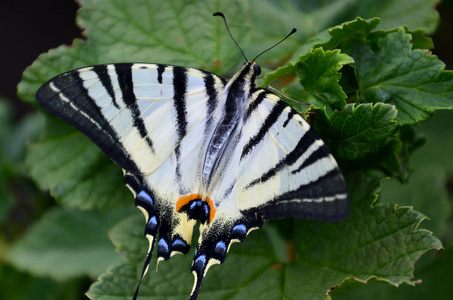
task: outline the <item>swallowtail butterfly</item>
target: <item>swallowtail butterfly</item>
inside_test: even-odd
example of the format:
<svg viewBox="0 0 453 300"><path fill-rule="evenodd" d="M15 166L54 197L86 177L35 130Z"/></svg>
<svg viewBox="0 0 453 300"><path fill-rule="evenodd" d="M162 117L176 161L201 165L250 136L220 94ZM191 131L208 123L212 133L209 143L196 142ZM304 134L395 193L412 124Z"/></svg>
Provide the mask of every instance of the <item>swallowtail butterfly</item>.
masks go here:
<svg viewBox="0 0 453 300"><path fill-rule="evenodd" d="M186 254L189 250L194 226L200 222L200 234L192 267L195 280L190 299L196 299L207 271L212 265L223 263L231 244L243 241L251 230L261 227L263 221L290 217L339 222L347 216L349 207L347 187L337 163L324 143L298 113L272 92L255 86L261 70L255 60L249 61L229 80L205 71L186 67L160 64L132 63L108 64L82 68L59 75L43 85L36 94L37 101L44 109L68 123L86 135L124 171L124 181L135 196L135 204L146 217L145 235L150 245L141 276L146 274L153 251L156 247L158 261L165 260L178 253ZM139 283L133 298L137 297Z"/></svg>

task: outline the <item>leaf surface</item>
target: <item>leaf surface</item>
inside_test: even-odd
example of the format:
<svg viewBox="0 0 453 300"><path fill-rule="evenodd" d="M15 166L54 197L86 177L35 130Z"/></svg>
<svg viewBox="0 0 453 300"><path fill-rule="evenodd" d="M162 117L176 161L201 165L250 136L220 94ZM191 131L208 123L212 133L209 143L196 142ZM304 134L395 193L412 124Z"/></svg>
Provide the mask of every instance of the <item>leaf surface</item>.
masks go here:
<svg viewBox="0 0 453 300"><path fill-rule="evenodd" d="M108 267L121 262L121 258L115 251L106 235L110 227L129 214L130 210L122 208L111 212L83 211L72 209L56 209L48 211L39 222L34 225L28 233L18 240L10 250L7 258L9 262L21 270L25 270L34 274L42 276L47 275L58 281L83 275L95 277Z"/></svg>

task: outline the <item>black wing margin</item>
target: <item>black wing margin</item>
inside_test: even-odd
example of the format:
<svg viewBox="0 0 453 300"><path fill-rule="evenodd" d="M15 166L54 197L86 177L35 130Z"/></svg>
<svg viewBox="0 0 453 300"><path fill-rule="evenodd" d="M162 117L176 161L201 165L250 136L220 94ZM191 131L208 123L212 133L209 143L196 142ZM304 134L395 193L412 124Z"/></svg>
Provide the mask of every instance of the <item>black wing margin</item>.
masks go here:
<svg viewBox="0 0 453 300"><path fill-rule="evenodd" d="M82 74L89 72L95 74L99 77L93 80L93 85L102 85L105 92L105 96L113 107L120 110L123 109L128 109L126 105L120 108L117 102L107 68L107 64L98 66L80 69L68 72L60 75L46 82L36 93L36 99L39 105L47 111L69 124L73 126L87 136L120 167L133 173L139 173L138 168L120 142L118 134L105 116L99 104L86 86L86 80L82 79ZM115 67L116 71L123 73L131 72L131 64L117 64ZM127 87L121 86L121 90L127 91ZM130 102L136 99L129 99Z"/></svg>

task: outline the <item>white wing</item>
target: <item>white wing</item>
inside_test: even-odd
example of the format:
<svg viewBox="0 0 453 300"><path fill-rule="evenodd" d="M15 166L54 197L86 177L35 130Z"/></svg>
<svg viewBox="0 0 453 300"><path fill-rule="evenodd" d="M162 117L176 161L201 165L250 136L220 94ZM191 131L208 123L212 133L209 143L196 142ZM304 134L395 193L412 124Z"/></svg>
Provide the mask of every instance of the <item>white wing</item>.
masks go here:
<svg viewBox="0 0 453 300"><path fill-rule="evenodd" d="M344 179L338 166L329 149L302 117L283 101L276 96L264 90L259 90L252 99L249 118L245 120L240 141L238 147L242 147L242 152L235 151L240 160L238 171L235 194L238 209L245 214L252 211L262 215L264 219L273 219L290 217L315 219L326 221L336 221L344 219L348 212L348 193ZM264 99L257 104L253 103L260 99L260 94Z"/></svg>

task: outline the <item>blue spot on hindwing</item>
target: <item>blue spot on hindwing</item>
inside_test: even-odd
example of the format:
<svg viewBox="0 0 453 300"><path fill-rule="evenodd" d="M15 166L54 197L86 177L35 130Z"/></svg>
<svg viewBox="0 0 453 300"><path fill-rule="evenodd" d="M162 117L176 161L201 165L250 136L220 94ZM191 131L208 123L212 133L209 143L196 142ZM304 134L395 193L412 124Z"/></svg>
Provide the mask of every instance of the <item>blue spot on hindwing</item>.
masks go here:
<svg viewBox="0 0 453 300"><path fill-rule="evenodd" d="M175 239L172 244L173 247L178 246L187 246L187 245L183 240L178 238L179 239Z"/></svg>
<svg viewBox="0 0 453 300"><path fill-rule="evenodd" d="M149 231L149 233L155 233L157 231L158 223L157 218L156 216L152 216L149 220L146 227L147 231Z"/></svg>
<svg viewBox="0 0 453 300"><path fill-rule="evenodd" d="M241 240L245 238L246 236L246 226L243 224L239 224L235 226L234 226L232 230L232 238L236 238Z"/></svg>
<svg viewBox="0 0 453 300"><path fill-rule="evenodd" d="M234 227L232 231L233 234L238 234L236 233L242 234L246 234L246 226L243 224L239 224L235 226Z"/></svg>
<svg viewBox="0 0 453 300"><path fill-rule="evenodd" d="M161 256L165 256L169 253L169 249L167 241L164 240L166 239L161 238L158 243L158 255Z"/></svg>
<svg viewBox="0 0 453 300"><path fill-rule="evenodd" d="M201 255L194 261L193 268L194 269L201 272L202 271L204 270L206 263L206 255Z"/></svg>
<svg viewBox="0 0 453 300"><path fill-rule="evenodd" d="M172 251L177 251L182 253L185 254L190 250L190 246L181 238L178 237L174 239L171 246L172 247Z"/></svg>
<svg viewBox="0 0 453 300"><path fill-rule="evenodd" d="M150 204L152 206L154 206L153 200L150 195L143 190L138 193L137 198L140 198L144 200Z"/></svg>
<svg viewBox="0 0 453 300"><path fill-rule="evenodd" d="M221 256L222 258L226 255L227 249L226 245L224 241L219 241L216 245L214 251L214 253Z"/></svg>

